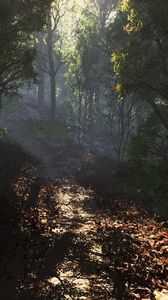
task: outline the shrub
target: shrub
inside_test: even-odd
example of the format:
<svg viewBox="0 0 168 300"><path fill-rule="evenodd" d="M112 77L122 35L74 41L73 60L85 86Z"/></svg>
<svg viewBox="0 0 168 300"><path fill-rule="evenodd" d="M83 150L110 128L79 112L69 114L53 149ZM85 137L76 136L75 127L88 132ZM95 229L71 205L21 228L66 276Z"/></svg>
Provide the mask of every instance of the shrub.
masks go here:
<svg viewBox="0 0 168 300"><path fill-rule="evenodd" d="M129 151L129 163L130 167L127 171L126 181L127 189L131 189L132 193L136 193L146 207L150 208L153 211L166 217L168 213L168 134L166 130L159 121L153 113L150 116L138 130L132 140Z"/></svg>

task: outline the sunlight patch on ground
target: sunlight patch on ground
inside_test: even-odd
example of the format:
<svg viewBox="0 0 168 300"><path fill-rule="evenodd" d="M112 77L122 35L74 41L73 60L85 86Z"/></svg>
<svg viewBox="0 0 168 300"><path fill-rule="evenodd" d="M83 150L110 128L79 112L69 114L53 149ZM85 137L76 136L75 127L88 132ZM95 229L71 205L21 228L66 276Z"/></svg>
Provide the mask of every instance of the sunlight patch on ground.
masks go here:
<svg viewBox="0 0 168 300"><path fill-rule="evenodd" d="M98 244L94 243L91 248L90 251L90 257L91 259L96 261L99 262L103 262L103 255L102 246Z"/></svg>
<svg viewBox="0 0 168 300"><path fill-rule="evenodd" d="M92 216L93 215L85 211L84 207L83 206L87 204L85 202L89 200L90 197L88 191L87 191L83 188L79 186L74 186L74 192L72 187L68 186L64 185L66 186L61 187L57 193L57 200L59 204L60 208L60 214L66 223L66 220L70 222L73 222L75 227L75 223L79 225L80 224L78 231L86 231L88 224L86 224L86 220L89 220Z"/></svg>
<svg viewBox="0 0 168 300"><path fill-rule="evenodd" d="M47 281L53 285L55 286L60 284L60 280L56 277L53 277L47 280Z"/></svg>
<svg viewBox="0 0 168 300"><path fill-rule="evenodd" d="M87 211L86 207L87 203L90 199L90 191L86 190L82 187L76 185L74 186L70 185L65 185L58 189L55 197L59 203L60 213L60 226L52 230L53 233L62 235L67 232L71 232L77 235L83 234L86 235L91 231L94 226L93 214ZM60 285L62 281L63 282L68 282L74 286L78 291L81 296L78 297L82 300L88 299L88 294L90 294L93 282L97 281L97 276L93 275L94 276L81 275L79 271L78 261L70 262L65 258L59 269L59 277L51 277L46 281L54 286ZM94 255L94 261L102 260L101 256L102 250L100 246L92 244L92 251L101 255ZM79 273L77 275L77 269ZM66 296L69 297L69 295Z"/></svg>
<svg viewBox="0 0 168 300"><path fill-rule="evenodd" d="M53 277L47 280L50 283L55 286L60 284L60 281L61 280L62 281L66 279L67 280L72 283L74 284L72 285L76 285L77 288L84 291L85 290L87 289L88 291L90 288L90 282L88 278L83 278L79 277L75 278L75 276L72 271L68 271L66 272L60 272L59 278L60 278L60 280L56 277Z"/></svg>
<svg viewBox="0 0 168 300"><path fill-rule="evenodd" d="M101 225L96 223L94 211L88 209L92 202L92 191L88 190L76 184L66 183L63 185L55 190L52 197L59 207L59 219L53 222L55 226L51 229L51 233L59 236L59 241L64 240L66 234L70 234L74 235L76 243L79 243L81 249L76 249L73 241L72 243L74 248L72 250L70 244L68 253L65 251L64 257L59 266L55 265L56 275L47 279L45 282L47 290L54 288L63 289L64 291L64 299L68 299L72 300L71 293L68 286L72 286L76 291L78 295L78 300L92 300L96 298L88 298L96 292L101 294L102 292L110 289L109 281L108 277L100 278L98 274L92 274L92 270L97 264L98 268L104 261L103 251L101 246L91 238L96 235L98 230L102 227L109 226L110 222L109 220L99 220ZM44 207L39 213L42 223L46 223L47 219L47 213ZM92 265L88 265L87 256L92 261ZM75 251L79 252L76 257ZM85 255L85 250L86 252L86 258ZM73 258L77 257L77 259Z"/></svg>

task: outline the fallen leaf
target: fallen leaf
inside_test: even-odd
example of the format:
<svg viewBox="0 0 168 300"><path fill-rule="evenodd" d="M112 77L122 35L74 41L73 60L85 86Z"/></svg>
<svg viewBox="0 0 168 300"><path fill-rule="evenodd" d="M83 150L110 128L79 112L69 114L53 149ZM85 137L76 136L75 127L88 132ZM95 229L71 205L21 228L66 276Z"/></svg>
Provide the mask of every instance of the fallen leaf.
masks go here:
<svg viewBox="0 0 168 300"><path fill-rule="evenodd" d="M168 300L168 292L165 290L163 290L160 292L156 290L155 289L154 293L156 300Z"/></svg>

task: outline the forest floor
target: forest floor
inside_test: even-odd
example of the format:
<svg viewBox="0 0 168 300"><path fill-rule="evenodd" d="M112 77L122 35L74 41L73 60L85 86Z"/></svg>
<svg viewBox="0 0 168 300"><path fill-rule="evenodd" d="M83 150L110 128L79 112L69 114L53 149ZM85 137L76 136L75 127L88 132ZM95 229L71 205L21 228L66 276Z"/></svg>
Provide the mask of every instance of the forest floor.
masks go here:
<svg viewBox="0 0 168 300"><path fill-rule="evenodd" d="M54 180L43 176L37 160L25 152L19 145L2 142L0 146L0 242L0 299L18 300L37 299L43 300L58 299L94 300L149 299L167 299L168 249L168 234L167 223L149 214L135 203L116 194L116 182L111 182L108 175L112 168L110 161L103 159L96 159L88 151L78 149L74 150L66 146L62 148L60 153L55 150L55 164L59 158L58 165L60 169L60 157L63 161L66 155L67 160L65 176L58 177ZM76 157L80 162L80 168L70 176L68 172L69 167L68 160L72 161Z"/></svg>

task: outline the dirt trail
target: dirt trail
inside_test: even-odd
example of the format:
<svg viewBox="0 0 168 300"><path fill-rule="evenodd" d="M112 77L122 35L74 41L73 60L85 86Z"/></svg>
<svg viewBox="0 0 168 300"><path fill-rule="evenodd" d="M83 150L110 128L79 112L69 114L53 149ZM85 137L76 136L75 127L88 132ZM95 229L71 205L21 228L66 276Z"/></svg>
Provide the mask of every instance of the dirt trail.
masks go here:
<svg viewBox="0 0 168 300"><path fill-rule="evenodd" d="M113 209L98 209L93 191L79 186L73 178L60 182L59 185L53 185L51 190L50 199L53 203L57 203L58 213L57 217L51 216L45 206L40 205L38 212L38 216L39 228L45 227L44 231L40 231L40 238L45 238L51 242L43 253L43 255L36 270L27 272L27 278L20 292L25 293L41 295L41 299L51 299L102 300L122 299L126 300L137 299L154 299L153 291L161 289L167 289L167 250L166 245L168 241L167 231L164 225L151 218L133 204L129 203L125 200L121 201L114 201Z"/></svg>
<svg viewBox="0 0 168 300"><path fill-rule="evenodd" d="M2 243L0 247L1 260L0 265L0 299L19 300L63 300L67 299L74 300L126 300L143 299L154 300L154 292L168 289L168 246L168 237L167 224L151 217L133 203L125 199L116 199L111 195L111 205L99 207L99 195L95 188L84 187L84 183L79 183L77 176L66 176L53 181L47 181L38 176L36 169L27 158L26 154L18 148L15 151L18 157L14 163L10 153L14 153L14 146L10 146L1 153L6 156L7 164L3 166L6 173L1 174L1 182L6 181L6 177L9 176L10 182L6 182L4 188L0 186L2 200L0 213L0 238ZM14 172L10 178L10 171ZM2 164L5 158L1 158ZM65 155L61 156L63 161ZM106 202L105 196L102 200ZM18 159L20 163L18 167Z"/></svg>
<svg viewBox="0 0 168 300"><path fill-rule="evenodd" d="M59 272L59 277L53 277L48 280L52 285L57 286L61 281L65 280L68 285L74 286L78 294L78 299L95 299L94 294L98 293L101 300L102 289L110 290L111 288L108 282L108 278L102 278L100 273L101 271L101 265L104 259L103 258L102 248L98 241L96 240L95 235L97 231L97 226L96 222L101 220L95 214L95 204L92 198L92 192L70 182L60 188L57 194L57 198L60 206L60 211L59 220L57 224L57 228L53 230L55 233L64 235L72 233L74 237L74 244L71 249L68 261L66 260L60 265ZM68 292L64 299L70 299ZM85 269L83 273L80 271L81 267ZM75 256L71 251L75 250L76 255ZM89 260L91 261L91 265L89 265ZM81 247L77 248L79 244Z"/></svg>

